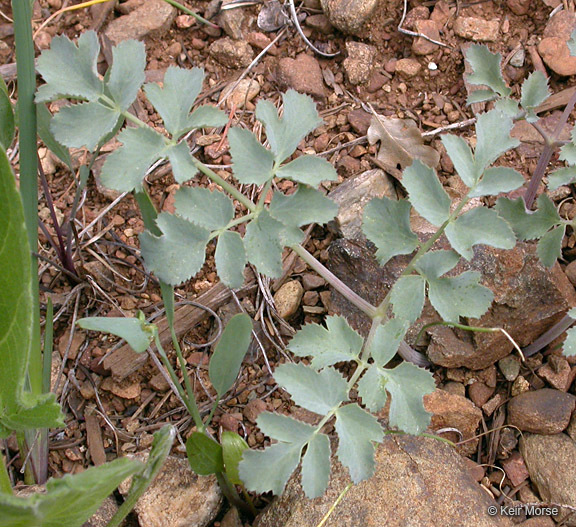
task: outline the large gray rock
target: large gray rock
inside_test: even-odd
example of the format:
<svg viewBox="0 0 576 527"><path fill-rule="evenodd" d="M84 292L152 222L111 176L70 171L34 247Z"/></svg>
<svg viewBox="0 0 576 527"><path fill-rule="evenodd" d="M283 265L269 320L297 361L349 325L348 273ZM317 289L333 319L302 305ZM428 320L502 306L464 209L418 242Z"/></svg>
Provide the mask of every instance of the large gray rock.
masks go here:
<svg viewBox="0 0 576 527"><path fill-rule="evenodd" d="M532 481L536 486L542 500L548 503L561 504L576 507L576 443L569 437L562 433L554 435L525 434L520 442L520 449L523 456ZM576 523L576 513L563 509L557 520L564 519L563 525L574 527Z"/></svg>
<svg viewBox="0 0 576 527"><path fill-rule="evenodd" d="M431 438L395 435L386 437L382 445L377 449L375 475L370 479L352 487L334 510L328 524L340 527L407 527L434 527L439 526L479 527L512 526L509 518L488 516L488 507L495 503L473 479L466 467L464 460L447 444ZM324 496L310 501L303 494L298 479L294 477L290 480L284 493L254 522L254 527L316 527L349 482L348 472L337 463L333 468L329 487Z"/></svg>

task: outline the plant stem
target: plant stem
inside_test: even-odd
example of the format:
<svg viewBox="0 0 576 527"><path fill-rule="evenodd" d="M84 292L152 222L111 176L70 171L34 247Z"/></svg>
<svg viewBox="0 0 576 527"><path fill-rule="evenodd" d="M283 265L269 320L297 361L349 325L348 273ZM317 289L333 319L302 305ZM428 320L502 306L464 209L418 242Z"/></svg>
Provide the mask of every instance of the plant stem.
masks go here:
<svg viewBox="0 0 576 527"><path fill-rule="evenodd" d="M194 17L199 22L207 25L213 28L219 28L219 26L213 23L194 12L189 9L183 5L174 0L163 0L166 2L179 9L185 13L189 15Z"/></svg>
<svg viewBox="0 0 576 527"><path fill-rule="evenodd" d="M4 454L0 452L0 493L7 494L12 494L12 490L11 483L7 468L4 459Z"/></svg>
<svg viewBox="0 0 576 527"><path fill-rule="evenodd" d="M219 485L224 495L228 499L229 503L233 505L245 514L249 516L253 516L254 514L253 510L251 510L247 503L242 500L238 494L234 486L230 482L226 476L223 472L216 472L215 475L217 479Z"/></svg>

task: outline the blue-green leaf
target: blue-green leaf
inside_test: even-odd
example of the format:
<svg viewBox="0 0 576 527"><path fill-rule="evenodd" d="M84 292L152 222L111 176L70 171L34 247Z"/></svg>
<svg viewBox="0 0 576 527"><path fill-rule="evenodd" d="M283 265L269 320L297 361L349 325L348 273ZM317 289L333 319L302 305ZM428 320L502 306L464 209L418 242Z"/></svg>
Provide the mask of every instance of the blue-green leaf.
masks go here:
<svg viewBox="0 0 576 527"><path fill-rule="evenodd" d="M147 84L144 89L148 98L162 118L167 131L177 140L189 127L189 114L193 104L201 90L204 77L204 72L200 68L186 69L175 67L169 67L164 76L163 87L153 83Z"/></svg>
<svg viewBox="0 0 576 527"><path fill-rule="evenodd" d="M567 163L572 166L576 164L576 145L574 142L574 128L572 131L572 142L566 144L561 147L560 152L559 159Z"/></svg>
<svg viewBox="0 0 576 527"><path fill-rule="evenodd" d="M510 132L513 125L511 118L496 110L491 111L478 115L476 125L476 132L477 140L475 152L475 160L477 167L479 173L483 172L486 168L508 150L516 147L520 144L519 140L510 136Z"/></svg>
<svg viewBox="0 0 576 527"><path fill-rule="evenodd" d="M183 183L193 178L198 171L192 157L188 146L186 142L182 141L181 143L167 147L164 152L164 156L167 156L171 164L174 177L178 183Z"/></svg>
<svg viewBox="0 0 576 527"><path fill-rule="evenodd" d="M398 318L394 318L389 320L384 324L379 325L376 331L370 347L370 355L373 359L376 365L383 367L394 357L398 350L400 344L404 338L409 326L407 322Z"/></svg>
<svg viewBox="0 0 576 527"><path fill-rule="evenodd" d="M529 75L527 79L523 82L521 92L521 104L524 109L529 109L534 108L540 105L549 97L548 80L544 74L540 71L536 70Z"/></svg>
<svg viewBox="0 0 576 527"><path fill-rule="evenodd" d="M215 255L216 268L219 276L224 284L233 289L240 288L244 282L244 271L247 261L243 241L241 237L237 232L229 231L225 231L219 235Z"/></svg>
<svg viewBox="0 0 576 527"><path fill-rule="evenodd" d="M418 160L415 159L412 165L405 169L403 174L402 183L408 192L410 201L412 205L420 215L435 226L440 226L449 218L451 200L443 188L438 178L434 169L428 167Z"/></svg>
<svg viewBox="0 0 576 527"><path fill-rule="evenodd" d="M567 43L569 50L571 56L576 56L576 29L574 29L571 34L570 38L567 42Z"/></svg>
<svg viewBox="0 0 576 527"><path fill-rule="evenodd" d="M468 195L470 197L477 197L498 194L502 192L508 192L516 189L520 187L524 184L524 176L512 168L498 166L500 167L491 167L485 170L482 179Z"/></svg>
<svg viewBox="0 0 576 527"><path fill-rule="evenodd" d="M315 369L320 369L338 362L355 360L361 351L363 343L362 337L350 327L343 317L329 315L326 319L326 328L318 324L308 324L296 333L287 346L295 355L302 357L309 356L313 357L311 364Z"/></svg>
<svg viewBox="0 0 576 527"><path fill-rule="evenodd" d="M491 101L499 97L497 93L490 89L479 89L477 90L471 91L468 95L466 102L467 105L471 105L477 103Z"/></svg>
<svg viewBox="0 0 576 527"><path fill-rule="evenodd" d="M211 191L207 189L199 187L183 187L178 190L175 195L175 208L177 213L184 218L194 223L211 231L224 228L234 217L234 206L232 201L223 192L217 191Z"/></svg>
<svg viewBox="0 0 576 527"><path fill-rule="evenodd" d="M567 167L564 167L557 169L548 176L549 189L554 190L558 188L563 185L567 185L573 183L576 179L576 166L571 166Z"/></svg>
<svg viewBox="0 0 576 527"><path fill-rule="evenodd" d="M572 328L567 331L566 338L563 344L563 351L564 355L568 356L572 356L576 355L576 328Z"/></svg>
<svg viewBox="0 0 576 527"><path fill-rule="evenodd" d="M286 225L298 227L312 223L324 224L332 220L338 214L338 205L319 191L305 185L298 185L297 191L291 195L287 196L278 191L274 193L270 204L269 211L272 216Z"/></svg>
<svg viewBox="0 0 576 527"><path fill-rule="evenodd" d="M367 238L375 244L377 248L376 257L382 266L392 257L401 254L411 254L419 245L418 237L410 228L410 203L405 200L394 200L384 197L371 200L364 209L362 229Z"/></svg>
<svg viewBox="0 0 576 527"><path fill-rule="evenodd" d="M383 430L375 417L354 403L339 408L336 413L336 419L335 428L338 435L339 443L337 454L340 461L349 471L352 481L356 484L363 480L368 479L373 475L375 465L374 460L374 442L381 442L383 438Z"/></svg>
<svg viewBox="0 0 576 527"><path fill-rule="evenodd" d="M146 231L139 235L142 255L148 269L164 282L171 285L178 285L187 280L199 271L205 261L205 248L209 238L209 231L203 228L193 224L178 216L167 213L160 213L155 222L164 235L158 237Z"/></svg>
<svg viewBox="0 0 576 527"><path fill-rule="evenodd" d="M511 91L507 86L502 76L501 69L501 55L498 53L491 53L487 47L483 45L472 44L465 52L465 57L473 70L472 74L467 75L467 80L470 84L487 86L503 97L510 95Z"/></svg>
<svg viewBox="0 0 576 527"><path fill-rule="evenodd" d="M522 197L515 200L511 200L507 198L498 198L496 205L496 209L500 217L504 218L512 228L519 239L524 240L529 240L539 238L545 234L548 230L562 221L558 213L554 204L546 194L541 194L538 198L537 202L538 208L535 212L526 210L525 203Z"/></svg>
<svg viewBox="0 0 576 527"><path fill-rule="evenodd" d="M57 36L52 39L50 48L43 51L38 59L36 68L47 83L39 88L36 95L36 102L45 102L64 97L79 98L95 101L103 94L103 83L99 78L97 72L97 61L100 48L95 31L89 31L84 33L79 37L77 47L67 36Z"/></svg>
<svg viewBox="0 0 576 527"><path fill-rule="evenodd" d="M102 168L101 181L107 187L122 192L128 192L142 189L142 181L147 171L153 163L164 156L165 141L163 136L150 128L134 128L128 127L119 134L118 139L123 145L108 156Z"/></svg>
<svg viewBox="0 0 576 527"><path fill-rule="evenodd" d="M316 156L310 155L302 155L279 168L276 172L276 177L293 180L314 187L318 187L318 185L324 181L335 181L337 178L337 173L333 166L326 160Z"/></svg>
<svg viewBox="0 0 576 527"><path fill-rule="evenodd" d="M231 388L237 378L242 362L250 344L252 333L252 322L248 314L240 313L231 318L223 332L215 348L210 360L209 369L209 374L210 380L219 398Z"/></svg>
<svg viewBox="0 0 576 527"><path fill-rule="evenodd" d="M461 137L450 134L444 134L441 138L444 146L452 162L457 173L462 180L468 187L472 187L476 182L479 176L472 152L467 142Z"/></svg>
<svg viewBox="0 0 576 527"><path fill-rule="evenodd" d="M267 412L262 412L257 418L257 424L265 435L282 442L293 443L303 445L311 438L315 431L315 428L309 424L300 421L293 418L275 413Z"/></svg>
<svg viewBox="0 0 576 527"><path fill-rule="evenodd" d="M415 322L421 314L424 305L425 297L425 281L421 276L413 275L400 277L392 287L390 298L395 316L405 320L411 323Z"/></svg>
<svg viewBox="0 0 576 527"><path fill-rule="evenodd" d="M312 412L322 415L326 414L347 399L347 383L340 373L332 368L326 368L319 372L315 371L312 367L301 364L281 364L275 369L274 378L277 383L289 393L296 404Z"/></svg>
<svg viewBox="0 0 576 527"><path fill-rule="evenodd" d="M566 226L565 224L561 224L548 232L542 236L537 245L537 252L540 259L545 266L549 268L553 266L557 259L561 257L562 241L565 234Z"/></svg>
<svg viewBox="0 0 576 527"><path fill-rule="evenodd" d="M519 115L520 111L518 102L516 100L509 98L502 98L497 100L494 104L494 109L501 112L506 115L513 119Z"/></svg>
<svg viewBox="0 0 576 527"><path fill-rule="evenodd" d="M249 223L246 228L246 233L244 237L244 243L248 259L257 269L261 273L269 277L279 277L282 273L282 265L281 256L282 252L281 235L284 228L283 224L271 217L269 213L265 208L257 218Z"/></svg>
<svg viewBox="0 0 576 527"><path fill-rule="evenodd" d="M437 250L425 253L416 263L416 269L424 276L428 279L433 278L438 278L452 269L456 266L460 259L460 256L455 251L449 250Z"/></svg>
<svg viewBox="0 0 576 527"><path fill-rule="evenodd" d="M51 122L53 118L52 115L45 104L40 103L36 104L37 118L37 128L39 137L46 146L53 153L69 168L71 172L74 172L72 161L69 150L56 140L50 128Z"/></svg>
<svg viewBox="0 0 576 527"><path fill-rule="evenodd" d="M77 324L82 328L88 330L104 332L115 335L125 340L136 353L142 353L148 348L154 336L153 328L143 320L136 318L114 317L88 317L78 320Z"/></svg>
<svg viewBox="0 0 576 527"><path fill-rule="evenodd" d="M210 105L204 105L199 107L190 114L187 121L185 131L186 131L196 128L204 128L224 126L227 122L228 118L222 110Z"/></svg>
<svg viewBox="0 0 576 527"><path fill-rule="evenodd" d="M146 54L144 44L135 40L126 40L121 42L112 49L113 59L109 79L107 83L107 87L113 99L122 111L127 110L134 101L145 79Z"/></svg>
<svg viewBox="0 0 576 527"><path fill-rule="evenodd" d="M328 484L331 464L330 461L330 440L325 434L319 433L314 436L308 444L306 452L302 459L302 487L307 497L311 499L322 496Z"/></svg>
<svg viewBox="0 0 576 527"><path fill-rule="evenodd" d="M445 233L453 248L469 261L474 254L472 249L474 245L483 244L504 249L512 249L515 245L516 239L513 231L507 223L499 217L496 211L483 207L477 207L462 215L446 227Z"/></svg>
<svg viewBox="0 0 576 527"><path fill-rule="evenodd" d="M271 179L274 175L273 171L274 155L268 150L260 144L252 132L236 127L234 127L229 130L228 136L233 165L234 176L240 183L261 185Z"/></svg>

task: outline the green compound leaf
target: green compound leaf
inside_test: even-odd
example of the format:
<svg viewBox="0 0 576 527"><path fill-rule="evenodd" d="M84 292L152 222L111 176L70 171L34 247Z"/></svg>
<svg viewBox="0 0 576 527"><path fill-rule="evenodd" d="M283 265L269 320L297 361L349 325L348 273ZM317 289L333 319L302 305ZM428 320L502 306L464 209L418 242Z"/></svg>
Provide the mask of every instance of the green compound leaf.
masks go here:
<svg viewBox="0 0 576 527"><path fill-rule="evenodd" d="M189 127L189 114L193 104L201 90L205 72L199 68L194 68L190 70L176 67L169 67L164 75L163 88L155 83L146 84L144 90L148 98L163 119L165 129L176 141Z"/></svg>
<svg viewBox="0 0 576 527"><path fill-rule="evenodd" d="M288 392L297 405L317 414L324 415L347 399L347 383L340 373L332 368L326 368L319 372L315 371L312 367L301 364L282 364L277 367L274 373L274 380Z"/></svg>
<svg viewBox="0 0 576 527"><path fill-rule="evenodd" d="M452 269L456 266L460 259L460 256L455 251L449 250L439 250L435 251L431 251L423 255L418 261L415 268L426 278L438 278Z"/></svg>
<svg viewBox="0 0 576 527"><path fill-rule="evenodd" d="M489 309L493 299L493 294L491 290L479 284L481 274L475 271L467 271L456 277L432 278L427 278L429 290L429 299L433 306L445 321L458 322L460 316L467 317L479 318Z"/></svg>
<svg viewBox="0 0 576 527"><path fill-rule="evenodd" d="M209 364L209 378L219 398L232 387L239 373L242 362L250 344L252 333L252 322L248 314L240 313L231 318L223 332L215 348Z"/></svg>
<svg viewBox="0 0 576 527"><path fill-rule="evenodd" d="M384 265L394 256L402 254L410 254L418 247L419 241L415 233L410 228L410 214L411 204L406 200L394 200L384 197L372 199L364 209L362 229L367 238L375 244L377 248L376 256L380 265Z"/></svg>
<svg viewBox="0 0 576 527"><path fill-rule="evenodd" d="M419 434L425 431L430 422L430 415L423 406L423 397L435 390L435 383L431 372L420 368L410 363L404 362L395 368L391 369L382 368L372 365L359 382L359 393L364 403L371 411L376 412L382 409L387 400L386 391L388 391L391 397L389 416L390 425L410 434Z"/></svg>
<svg viewBox="0 0 576 527"><path fill-rule="evenodd" d="M77 324L82 328L86 330L96 331L109 333L117 336L125 340L136 353L142 353L148 348L154 336L154 333L151 326L139 318L113 317L89 317L78 320Z"/></svg>
<svg viewBox="0 0 576 527"><path fill-rule="evenodd" d="M0 122L2 123L2 127L0 127L0 146L5 150L9 148L14 138L15 126L15 120L12 106L6 85L2 77L0 75Z"/></svg>
<svg viewBox="0 0 576 527"><path fill-rule="evenodd" d="M310 155L303 155L279 168L276 172L276 177L293 180L316 188L322 181L335 181L337 178L337 173L332 165L326 160L316 156Z"/></svg>
<svg viewBox="0 0 576 527"><path fill-rule="evenodd" d="M239 475L238 466L245 450L249 449L249 446L243 438L236 433L228 430L224 430L221 435L221 441L223 454L223 458L226 475L232 484L241 485L242 483Z"/></svg>
<svg viewBox="0 0 576 527"><path fill-rule="evenodd" d="M476 130L477 141L475 152L475 158L477 169L479 173L483 172L486 168L508 150L516 147L520 144L519 140L510 136L510 132L513 125L511 118L496 110L492 110L488 112L481 114L477 117Z"/></svg>
<svg viewBox="0 0 576 527"><path fill-rule="evenodd" d="M175 180L179 183L183 183L193 178L198 171L197 167L195 165L188 146L184 140L181 143L167 147L164 152L164 156L167 156L170 161Z"/></svg>
<svg viewBox="0 0 576 527"><path fill-rule="evenodd" d="M448 219L450 212L450 206L451 200L443 188L438 178L434 169L428 167L418 160L415 159L412 165L406 168L403 173L402 183L408 192L410 201L412 205L420 215L435 226L440 226Z"/></svg>
<svg viewBox="0 0 576 527"><path fill-rule="evenodd" d="M442 142L445 147L448 154L453 163L457 173L462 180L468 187L472 187L476 182L480 174L478 173L473 154L467 142L461 137L450 134L444 134L441 138Z"/></svg>
<svg viewBox="0 0 576 527"><path fill-rule="evenodd" d="M107 83L107 87L113 99L122 111L127 110L136 98L137 94L145 80L145 75L146 57L145 48L143 43L135 40L126 40L121 42L112 49L113 59L109 79Z"/></svg>
<svg viewBox="0 0 576 527"><path fill-rule="evenodd" d="M370 347L370 355L378 366L383 367L394 357L407 331L409 326L407 322L397 318L388 320L384 325L380 324L376 330L375 336Z"/></svg>
<svg viewBox="0 0 576 527"><path fill-rule="evenodd" d="M272 216L286 225L297 227L312 223L324 224L332 220L338 214L338 205L319 191L305 185L298 185L297 191L291 195L287 196L278 191L274 193L270 204L269 211Z"/></svg>
<svg viewBox="0 0 576 527"><path fill-rule="evenodd" d="M228 137L232 159L234 176L241 184L255 184L260 185L265 183L274 176L273 168L274 162L274 157L273 153L260 144L252 132L236 127L229 129Z"/></svg>
<svg viewBox="0 0 576 527"><path fill-rule="evenodd" d="M524 178L520 173L513 169L505 167L490 167L484 171L483 177L473 190L467 195L470 197L477 197L491 195L496 195L502 192L508 192L516 189L520 187L524 184Z"/></svg>
<svg viewBox="0 0 576 527"><path fill-rule="evenodd" d="M576 179L576 166L571 166L569 167L565 167L558 169L551 173L548 177L549 189L554 190L558 188L563 185L567 185L573 183Z"/></svg>
<svg viewBox="0 0 576 527"><path fill-rule="evenodd" d="M568 356L572 356L576 355L576 328L572 328L567 331L566 338L563 344L563 351L564 355Z"/></svg>
<svg viewBox="0 0 576 527"><path fill-rule="evenodd" d="M202 476L206 476L224 471L224 464L222 446L214 440L203 433L199 432L193 432L188 438L186 442L186 450L189 463L192 470L197 474Z"/></svg>
<svg viewBox="0 0 576 527"><path fill-rule="evenodd" d="M546 194L541 194L537 201L538 209L534 212L526 210L525 203L522 197L512 200L505 198L498 198L496 205L496 209L499 215L509 223L519 240L529 240L539 238L545 234L548 230L562 221L558 213L554 204Z"/></svg>
<svg viewBox="0 0 576 527"><path fill-rule="evenodd" d="M325 434L317 433L308 443L306 452L302 459L302 486L306 496L310 499L322 496L328 484L331 466L330 461L331 451L329 438Z"/></svg>
<svg viewBox="0 0 576 527"><path fill-rule="evenodd" d="M199 271L205 261L205 250L210 234L207 230L191 223L184 219L168 213L160 213L155 222L164 235L158 237L146 231L139 235L142 255L148 269L164 282L171 285L178 285L187 280Z"/></svg>
<svg viewBox="0 0 576 527"><path fill-rule="evenodd" d="M420 315L424 306L425 296L425 281L421 276L413 275L400 277L392 287L390 300L393 306L393 312L395 316L412 323L416 321Z"/></svg>
<svg viewBox="0 0 576 527"><path fill-rule="evenodd" d="M243 240L237 232L230 231L226 231L219 235L215 255L216 268L220 278L225 285L232 289L240 288L244 282L244 271L247 261Z"/></svg>
<svg viewBox="0 0 576 527"><path fill-rule="evenodd" d="M533 71L522 84L521 95L521 104L524 109L529 109L534 108L540 105L549 97L548 80L544 74L540 71Z"/></svg>
<svg viewBox="0 0 576 527"><path fill-rule="evenodd" d="M445 233L452 247L469 261L474 254L472 249L474 245L483 244L492 246L497 248L510 249L515 246L516 239L513 231L507 223L499 217L496 211L482 207L476 207L457 218L454 222L449 224L446 228Z"/></svg>
<svg viewBox="0 0 576 527"><path fill-rule="evenodd" d="M352 481L356 484L363 480L369 479L374 473L374 442L383 442L383 430L375 417L354 403L339 408L336 412L336 419L335 427L339 440L339 446L337 452L338 458L343 465L348 468Z"/></svg>
<svg viewBox="0 0 576 527"><path fill-rule="evenodd" d="M506 115L513 119L518 115L520 111L518 102L516 100L508 98L503 98L498 100L494 104L494 109L501 112Z"/></svg>
<svg viewBox="0 0 576 527"><path fill-rule="evenodd" d="M472 44L465 52L465 57L473 70L472 74L467 75L467 80L470 84L487 86L500 95L504 97L510 95L511 91L507 86L502 76L501 69L501 55L498 53L494 54L489 51L487 47L482 45Z"/></svg>
<svg viewBox="0 0 576 527"><path fill-rule="evenodd" d="M490 89L479 89L469 93L466 103L470 105L481 102L491 101L498 98L498 94Z"/></svg>
<svg viewBox="0 0 576 527"><path fill-rule="evenodd" d="M363 338L349 326L346 320L339 316L330 316L325 319L327 328L317 324L308 324L296 333L287 346L295 355L302 357L313 356L311 366L316 369L320 369L338 362L355 360L358 356L363 346Z"/></svg>
<svg viewBox="0 0 576 527"><path fill-rule="evenodd" d="M96 102L87 102L64 107L53 117L51 124L51 130L56 140L63 145L70 148L77 148L86 147L90 152L94 150L102 138L113 130L121 116L117 110L108 108Z"/></svg>
<svg viewBox="0 0 576 527"><path fill-rule="evenodd" d="M257 269L261 273L269 277L279 277L282 273L282 265L281 258L282 250L281 237L285 229L284 225L272 217L267 210L263 210L257 218L249 223L246 228L246 233L244 237L244 244L247 254L248 259Z"/></svg>
<svg viewBox="0 0 576 527"><path fill-rule="evenodd" d="M43 51L38 59L36 68L47 83L39 88L36 95L36 102L47 102L61 97L80 98L95 102L103 93L103 83L99 78L97 72L97 60L100 48L95 31L88 31L79 37L77 46L65 36L58 36L52 39L50 49Z"/></svg>
<svg viewBox="0 0 576 527"><path fill-rule="evenodd" d="M537 245L537 252L542 264L549 268L553 266L557 259L561 257L562 241L565 234L566 226L567 225L563 224L554 228L542 236Z"/></svg>
<svg viewBox="0 0 576 527"><path fill-rule="evenodd" d="M257 424L264 434L272 438L282 442L289 442L304 445L311 437L315 431L314 427L290 417L270 412L262 412L257 418Z"/></svg>
<svg viewBox="0 0 576 527"><path fill-rule="evenodd" d="M308 96L298 93L294 90L288 90L283 96L283 104L284 108L283 117L280 119L274 106L269 101L260 101L256 107L256 118L264 124L267 138L277 164L281 163L293 153L302 139L321 124L322 120L317 113L316 106L312 99Z"/></svg>
<svg viewBox="0 0 576 527"><path fill-rule="evenodd" d="M128 192L142 189L142 181L147 171L153 163L164 156L165 141L163 136L150 128L126 128L119 134L118 139L123 145L108 156L102 168L101 181L105 187L122 192Z"/></svg>
<svg viewBox="0 0 576 527"><path fill-rule="evenodd" d="M228 118L222 110L210 105L204 105L199 107L191 113L188 119L185 131L188 131L197 128L219 127L227 124Z"/></svg>
<svg viewBox="0 0 576 527"><path fill-rule="evenodd" d="M194 223L211 231L224 228L234 217L234 206L232 201L223 192L210 190L198 187L183 187L178 190L175 195L175 208L177 213L184 218Z"/></svg>
<svg viewBox="0 0 576 527"><path fill-rule="evenodd" d="M0 493L0 509L3 513L0 522L1 527L81 527L98 509L106 497L110 495L119 484L127 478L143 470L143 465L139 461L123 458L95 467L91 467L81 473L73 475L66 475L59 479L50 479L46 485L46 493L37 493L24 498Z"/></svg>

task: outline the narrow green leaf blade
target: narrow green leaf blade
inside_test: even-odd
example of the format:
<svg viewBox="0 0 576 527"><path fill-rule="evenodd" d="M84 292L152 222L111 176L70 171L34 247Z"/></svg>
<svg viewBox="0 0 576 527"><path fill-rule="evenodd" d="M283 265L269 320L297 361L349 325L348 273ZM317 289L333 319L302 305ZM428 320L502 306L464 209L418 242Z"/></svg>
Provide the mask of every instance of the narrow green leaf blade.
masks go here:
<svg viewBox="0 0 576 527"><path fill-rule="evenodd" d="M231 318L223 332L215 348L209 364L209 377L211 382L219 397L226 393L233 385L239 373L242 362L250 344L252 333L252 322L248 314L240 313Z"/></svg>
<svg viewBox="0 0 576 527"><path fill-rule="evenodd" d="M473 271L467 271L456 277L449 277L428 279L429 289L429 299L433 306L445 321L458 322L460 316L478 318L482 316L489 308L493 299L493 294L491 290L479 284L480 273Z"/></svg>
<svg viewBox="0 0 576 527"><path fill-rule="evenodd" d="M330 472L330 455L331 453L329 437L321 433L314 436L307 446L307 450L302 459L302 487L307 497L311 499L322 496L328 484Z"/></svg>
<svg viewBox="0 0 576 527"><path fill-rule="evenodd" d="M524 176L512 168L498 166L500 167L491 167L485 170L482 178L473 190L469 193L469 197L476 197L492 195L496 195L502 192L509 192L518 188L524 184Z"/></svg>
<svg viewBox="0 0 576 527"><path fill-rule="evenodd" d="M400 277L392 288L390 297L395 316L405 320L411 323L415 322L421 314L424 305L425 297L425 281L421 276L412 275Z"/></svg>
<svg viewBox="0 0 576 527"><path fill-rule="evenodd" d="M483 45L472 44L465 52L465 57L474 72L467 76L467 80L470 84L487 86L502 96L507 96L512 92L506 85L501 72L501 55L498 53L491 53L487 47Z"/></svg>
<svg viewBox="0 0 576 527"><path fill-rule="evenodd" d="M164 156L165 141L162 135L150 128L127 128L119 134L118 139L123 145L107 157L102 169L101 178L102 183L108 188L123 192L138 191L142 189L142 181L146 172L154 162Z"/></svg>
<svg viewBox="0 0 576 527"><path fill-rule="evenodd" d="M312 365L315 369L320 369L338 362L355 360L359 354L363 344L363 338L351 328L343 317L329 315L326 319L326 328L317 324L308 324L296 333L287 346L295 355L302 357L313 356Z"/></svg>
<svg viewBox="0 0 576 527"><path fill-rule="evenodd" d="M499 217L496 211L483 207L477 207L460 216L446 227L445 233L453 248L469 261L474 254L472 249L474 245L483 244L492 246L497 248L510 249L515 246L516 240L514 233L507 223Z"/></svg>
<svg viewBox="0 0 576 527"><path fill-rule="evenodd" d="M0 122L2 125L0 128L0 147L4 148L5 150L9 148L14 138L15 126L14 112L13 111L12 104L9 97L6 85L2 77L0 77Z"/></svg>
<svg viewBox="0 0 576 527"><path fill-rule="evenodd" d="M462 180L468 187L472 187L476 182L479 176L472 152L467 142L461 137L450 134L444 134L441 138L443 144L449 156L453 163L457 173Z"/></svg>
<svg viewBox="0 0 576 527"><path fill-rule="evenodd" d="M549 268L553 266L557 259L561 257L562 253L562 241L565 234L566 226L567 225L563 224L554 228L542 236L538 243L537 250L538 256L544 265Z"/></svg>
<svg viewBox="0 0 576 527"><path fill-rule="evenodd" d="M150 83L145 85L144 89L148 98L163 119L165 128L175 139L179 138L189 126L189 114L193 104L201 90L205 72L199 68L194 68L190 70L176 67L169 67L165 74L162 89L158 84Z"/></svg>
<svg viewBox="0 0 576 527"><path fill-rule="evenodd" d="M374 338L370 347L370 356L373 358L376 365L383 367L394 357L409 327L407 322L398 318L394 318L389 320L384 324L379 325Z"/></svg>
<svg viewBox="0 0 576 527"><path fill-rule="evenodd" d="M223 192L217 191L211 191L207 189L199 187L183 187L178 190L175 195L175 207L178 214L184 218L194 223L211 231L224 228L234 217L234 206L232 201Z"/></svg>
<svg viewBox="0 0 576 527"><path fill-rule="evenodd" d="M52 39L50 48L43 51L38 59L36 68L47 83L39 88L36 95L36 102L47 102L61 97L82 98L92 101L98 99L103 92L103 82L98 78L97 69L97 60L100 48L95 31L89 31L84 33L79 37L77 47L67 36L57 36Z"/></svg>
<svg viewBox="0 0 576 527"><path fill-rule="evenodd" d="M88 102L63 107L53 118L51 124L51 130L56 140L63 145L70 148L78 148L85 147L92 152L101 140L113 130L121 115L118 111L108 108L96 102Z"/></svg>
<svg viewBox="0 0 576 527"><path fill-rule="evenodd" d="M178 285L187 280L199 271L205 261L205 250L210 234L206 229L193 224L178 216L167 213L160 213L155 221L164 235L158 237L147 231L139 235L142 255L148 269L153 272L164 282L171 285Z"/></svg>
<svg viewBox="0 0 576 527"><path fill-rule="evenodd" d="M134 101L145 79L146 56L144 43L134 40L126 40L121 42L116 46L112 48L113 59L109 79L107 83L107 87L114 101L122 111L127 110Z"/></svg>
<svg viewBox="0 0 576 527"><path fill-rule="evenodd" d="M274 192L269 209L271 215L278 220L287 225L298 227L312 223L324 224L332 220L338 213L338 205L319 191L305 185L298 185L297 191L293 194L287 196L279 192Z"/></svg>
<svg viewBox="0 0 576 527"><path fill-rule="evenodd" d="M520 144L519 140L510 136L510 132L513 125L512 119L496 110L491 111L478 115L476 125L476 132L477 140L475 154L475 160L479 173L483 172L487 167L507 151L518 146Z"/></svg>
<svg viewBox="0 0 576 527"><path fill-rule="evenodd" d="M239 469L238 466L245 450L249 449L249 446L243 438L236 433L228 430L224 430L221 435L221 441L223 454L223 458L226 475L232 484L238 485L242 484L239 473Z"/></svg>
<svg viewBox="0 0 576 527"><path fill-rule="evenodd" d="M236 289L242 287L244 280L244 271L247 261L243 240L237 232L230 231L226 231L219 235L215 255L215 261L218 274L223 283L232 289Z"/></svg>
<svg viewBox="0 0 576 527"><path fill-rule="evenodd" d="M206 476L224 471L224 466L222 446L214 440L203 433L199 432L193 432L188 438L186 442L186 450L189 463L192 470L197 474L202 476Z"/></svg>
<svg viewBox="0 0 576 527"><path fill-rule="evenodd" d="M548 80L544 74L540 71L536 70L529 75L527 79L523 82L521 90L521 104L523 108L528 109L534 108L540 105L549 97Z"/></svg>
<svg viewBox="0 0 576 527"><path fill-rule="evenodd" d="M301 364L281 364L275 369L274 378L278 384L288 392L297 405L317 414L324 415L347 399L347 383L340 373L331 368L326 368L317 373L312 367Z"/></svg>
<svg viewBox="0 0 576 527"><path fill-rule="evenodd" d="M428 167L416 159L413 164L404 170L402 182L408 192L410 201L412 205L420 215L434 225L439 227L448 219L450 212L450 205L451 201L449 197L442 187L434 169Z"/></svg>
<svg viewBox="0 0 576 527"><path fill-rule="evenodd" d="M234 176L241 184L255 184L260 185L265 183L275 175L272 170L274 162L274 155L268 150L260 144L252 132L239 128L234 127L229 130L228 137L232 159Z"/></svg>
<svg viewBox="0 0 576 527"><path fill-rule="evenodd" d="M257 218L249 223L246 228L246 233L244 237L244 243L248 258L251 263L255 265L259 272L269 277L279 277L282 273L282 267L281 256L282 252L281 235L284 228L283 224L274 219L267 210L263 210Z"/></svg>
<svg viewBox="0 0 576 527"><path fill-rule="evenodd" d="M380 265L384 265L394 256L402 254L410 254L418 247L419 241L415 233L410 228L410 203L406 200L394 200L384 197L372 199L364 209L362 229L367 238L375 244L377 248L376 256Z"/></svg>
<svg viewBox="0 0 576 527"><path fill-rule="evenodd" d="M316 188L324 181L335 181L338 177L335 168L327 161L319 157L311 155L302 155L279 168L276 173L276 177L293 180Z"/></svg>
<svg viewBox="0 0 576 527"><path fill-rule="evenodd" d="M339 408L336 413L336 419L335 427L339 440L339 446L337 452L338 458L343 465L348 468L352 481L356 484L363 480L368 479L373 475L375 466L374 457L375 448L373 442L381 442L383 438L383 430L375 417L354 403Z"/></svg>
<svg viewBox="0 0 576 527"><path fill-rule="evenodd" d="M138 318L112 317L87 317L78 320L77 324L82 328L86 330L96 331L109 333L124 339L136 353L142 353L148 348L153 338L153 332L150 326Z"/></svg>

